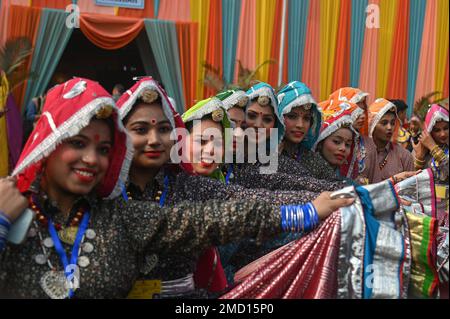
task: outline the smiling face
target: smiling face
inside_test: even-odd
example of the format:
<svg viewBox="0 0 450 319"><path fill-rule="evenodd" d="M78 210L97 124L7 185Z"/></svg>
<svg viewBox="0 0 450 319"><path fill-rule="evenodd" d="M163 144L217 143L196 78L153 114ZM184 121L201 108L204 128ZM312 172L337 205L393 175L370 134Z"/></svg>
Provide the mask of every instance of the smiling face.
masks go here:
<svg viewBox="0 0 450 319"><path fill-rule="evenodd" d="M298 144L303 141L303 140L311 126L312 120L311 109L307 110L302 106L293 108L289 113L284 114L285 134L285 138L289 141L295 144Z"/></svg>
<svg viewBox="0 0 450 319"><path fill-rule="evenodd" d="M134 107L133 112L125 121L125 126L129 133L135 150L132 167L159 169L170 160L170 151L175 142L169 138L173 127L165 115L160 104L156 103L150 104L140 103Z"/></svg>
<svg viewBox="0 0 450 319"><path fill-rule="evenodd" d="M262 106L256 101L252 101L247 109L246 116L246 122L248 127L256 129L255 135L257 139L253 140L249 135L249 142L257 143L260 139L258 135L258 129L265 129L265 136L264 140L270 138L270 129L275 127L276 120L273 108L269 105Z"/></svg>
<svg viewBox="0 0 450 319"><path fill-rule="evenodd" d="M431 132L431 135L435 142L439 145L449 145L449 122L442 121L438 121L434 126Z"/></svg>
<svg viewBox="0 0 450 319"><path fill-rule="evenodd" d="M189 149L190 161L192 164L193 168L196 173L204 176L208 176L214 172L218 167L221 162L216 160L216 159L221 157L224 151L224 146L222 134L223 130L221 123L216 122L209 118L206 118L196 122L190 131L189 142ZM210 136L209 132L214 132L218 135Z"/></svg>
<svg viewBox="0 0 450 319"><path fill-rule="evenodd" d="M353 135L352 131L348 128L341 128L335 132L325 139L322 144L321 153L324 158L331 166L336 167L344 164L346 159L350 154L353 141Z"/></svg>
<svg viewBox="0 0 450 319"><path fill-rule="evenodd" d="M112 133L110 128L106 122L102 120L92 120L88 126L81 130L79 134L66 140L60 145L56 149L45 161L44 178L49 188L64 193L68 193L78 195L85 195L91 192L104 178L109 166L110 162L109 156L112 148Z"/></svg>
<svg viewBox="0 0 450 319"><path fill-rule="evenodd" d="M386 144L391 141L394 131L396 123L396 116L394 112L387 112L379 121L376 125L373 132L373 138L381 144Z"/></svg>

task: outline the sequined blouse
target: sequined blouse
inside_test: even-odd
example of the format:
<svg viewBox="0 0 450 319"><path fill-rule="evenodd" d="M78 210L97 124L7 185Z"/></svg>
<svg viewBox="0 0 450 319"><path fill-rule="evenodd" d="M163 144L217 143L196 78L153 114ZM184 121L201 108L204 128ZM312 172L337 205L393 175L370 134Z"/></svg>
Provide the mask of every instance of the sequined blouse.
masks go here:
<svg viewBox="0 0 450 319"><path fill-rule="evenodd" d="M337 177L335 172L326 161L319 153L308 150L302 147L300 147L296 153L291 153L284 149L279 159L279 171L283 173L288 173L293 172L298 175L297 172L301 173L301 175L305 175L304 171L308 172L308 174L317 179L333 181L337 181Z"/></svg>
<svg viewBox="0 0 450 319"><path fill-rule="evenodd" d="M279 209L266 203L254 201L229 201L185 202L159 209L158 204L133 200L127 203L121 198L101 201L89 200L91 216L88 228L93 229L97 235L91 242L95 249L87 255L90 260L90 265L80 270L80 288L75 291L75 298L125 298L139 274L140 259L144 251L158 255L170 253L196 256L206 248L239 240L243 238L252 237L261 242L270 237L277 235L281 231ZM44 291L40 286L40 278L51 269L46 265L37 264L33 258L42 251L39 238L36 236L27 238L26 242L19 246L9 245L0 255L0 298L48 298ZM84 203L77 202L66 221L61 214L54 214L54 221L61 223L71 220L76 212ZM49 259L58 271L62 269L57 254L53 247ZM47 229L39 227L43 236L48 237L49 233ZM66 252L70 256L71 246L63 244Z"/></svg>
<svg viewBox="0 0 450 319"><path fill-rule="evenodd" d="M340 189L345 186L342 181L338 181L334 172L335 180L324 180L313 177L305 167L301 165L296 161L286 156L279 156L279 169L276 173L270 174L261 174L260 169L263 165L259 163L251 163L233 164L232 176L230 179L230 184L237 184L247 188L264 188L274 191L278 190L303 192L307 191L319 194L325 191L332 191Z"/></svg>

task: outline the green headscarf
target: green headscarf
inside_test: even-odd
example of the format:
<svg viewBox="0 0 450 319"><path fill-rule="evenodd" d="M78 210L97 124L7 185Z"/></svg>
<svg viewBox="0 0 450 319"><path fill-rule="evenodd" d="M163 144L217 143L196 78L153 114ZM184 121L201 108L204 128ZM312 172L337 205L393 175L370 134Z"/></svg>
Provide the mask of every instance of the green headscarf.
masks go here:
<svg viewBox="0 0 450 319"><path fill-rule="evenodd" d="M230 89L232 90L227 90L220 93L215 96L222 101L225 109L227 111L231 108L235 107L239 107L243 109L244 111L248 104L249 100L244 90L240 90Z"/></svg>
<svg viewBox="0 0 450 319"><path fill-rule="evenodd" d="M182 115L182 119L185 124L196 120L200 120L211 113L213 121L221 123L225 132L225 128L231 128L231 124L228 117L227 113L221 100L215 97L212 97L207 99L200 101L193 106L189 109ZM209 177L219 180L225 183L225 178L220 168L217 168ZM225 146L228 138L225 134Z"/></svg>

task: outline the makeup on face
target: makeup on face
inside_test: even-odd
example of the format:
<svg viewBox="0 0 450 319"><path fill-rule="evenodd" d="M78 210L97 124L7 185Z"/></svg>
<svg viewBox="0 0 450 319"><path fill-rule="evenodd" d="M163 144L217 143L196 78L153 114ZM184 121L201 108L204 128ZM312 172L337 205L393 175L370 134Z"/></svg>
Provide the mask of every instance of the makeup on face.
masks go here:
<svg viewBox="0 0 450 319"><path fill-rule="evenodd" d="M49 186L53 188L80 195L88 194L104 177L109 166L110 160L109 158L112 147L112 142L111 131L106 121L94 120L77 135L66 140L45 160L45 178Z"/></svg>
<svg viewBox="0 0 450 319"><path fill-rule="evenodd" d="M217 169L219 164L221 163L224 150L223 131L223 127L221 123L213 121L212 119L202 119L192 127L189 139L189 148L190 160L195 172L200 175L207 176L213 173ZM213 135L209 135L209 133L216 133Z"/></svg>
<svg viewBox="0 0 450 319"><path fill-rule="evenodd" d="M255 134L256 140L252 141L249 137L250 142L258 143L259 139L260 139L259 134L257 129L265 129L265 134L264 138L266 139L270 137L270 129L275 127L276 121L274 111L270 105L262 106L256 102L252 102L248 108L246 114L246 124L251 128L255 128Z"/></svg>
<svg viewBox="0 0 450 319"><path fill-rule="evenodd" d="M432 137L438 145L448 145L449 143L449 122L442 121L438 121L434 126L431 132Z"/></svg>
<svg viewBox="0 0 450 319"><path fill-rule="evenodd" d="M172 131L172 126L163 111L161 105L156 103L150 104L141 103L135 106L132 114L127 119L125 127L130 134L133 145L135 149L133 165L140 167L157 168L161 167L170 160L170 151L175 142L169 138Z"/></svg>
<svg viewBox="0 0 450 319"><path fill-rule="evenodd" d="M387 142L391 141L392 137L393 137L394 131L396 124L396 117L395 113L389 112L382 117L375 127L373 134L373 137L381 142L387 143Z"/></svg>
<svg viewBox="0 0 450 319"><path fill-rule="evenodd" d="M303 140L311 126L312 120L311 109L306 109L301 106L293 108L289 113L284 114L285 134L285 138L289 141L296 144L300 143Z"/></svg>
<svg viewBox="0 0 450 319"><path fill-rule="evenodd" d="M233 148L233 151L236 151L237 144L237 140L242 138L245 128L246 128L245 115L243 108L237 107L233 107L228 110L228 112L229 120L235 124L235 127L233 131L233 140L232 144Z"/></svg>
<svg viewBox="0 0 450 319"><path fill-rule="evenodd" d="M325 139L322 145L321 153L324 158L333 166L339 166L345 163L346 158L350 155L353 139L353 135L352 131L348 128L341 128L335 132Z"/></svg>

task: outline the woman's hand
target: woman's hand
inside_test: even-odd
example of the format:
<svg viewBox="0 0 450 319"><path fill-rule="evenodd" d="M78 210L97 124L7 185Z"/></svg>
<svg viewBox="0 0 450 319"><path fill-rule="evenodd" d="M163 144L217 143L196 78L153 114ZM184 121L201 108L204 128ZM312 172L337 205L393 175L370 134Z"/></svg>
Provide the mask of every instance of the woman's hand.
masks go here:
<svg viewBox="0 0 450 319"><path fill-rule="evenodd" d="M407 171L399 173L393 176L395 183L398 183L408 178L418 174L422 171L420 170L416 170L418 171Z"/></svg>
<svg viewBox="0 0 450 319"><path fill-rule="evenodd" d="M414 141L414 139L412 139L412 144L415 154L416 159L420 160L424 160L425 157L428 152L428 150L422 143L420 140L420 138L416 144Z"/></svg>
<svg viewBox="0 0 450 319"><path fill-rule="evenodd" d="M430 151L437 145L432 137L427 130L423 130L421 135L419 139L420 143L428 150Z"/></svg>
<svg viewBox="0 0 450 319"><path fill-rule="evenodd" d="M27 207L28 205L27 199L20 193L16 186L16 182L15 178L8 177L6 178L0 179L0 209L8 218L11 223L15 221Z"/></svg>
<svg viewBox="0 0 450 319"><path fill-rule="evenodd" d="M353 198L346 198L330 199L331 192L322 192L312 203L316 209L320 220L322 220L329 216L333 212L340 208L348 206L354 203L355 199Z"/></svg>

